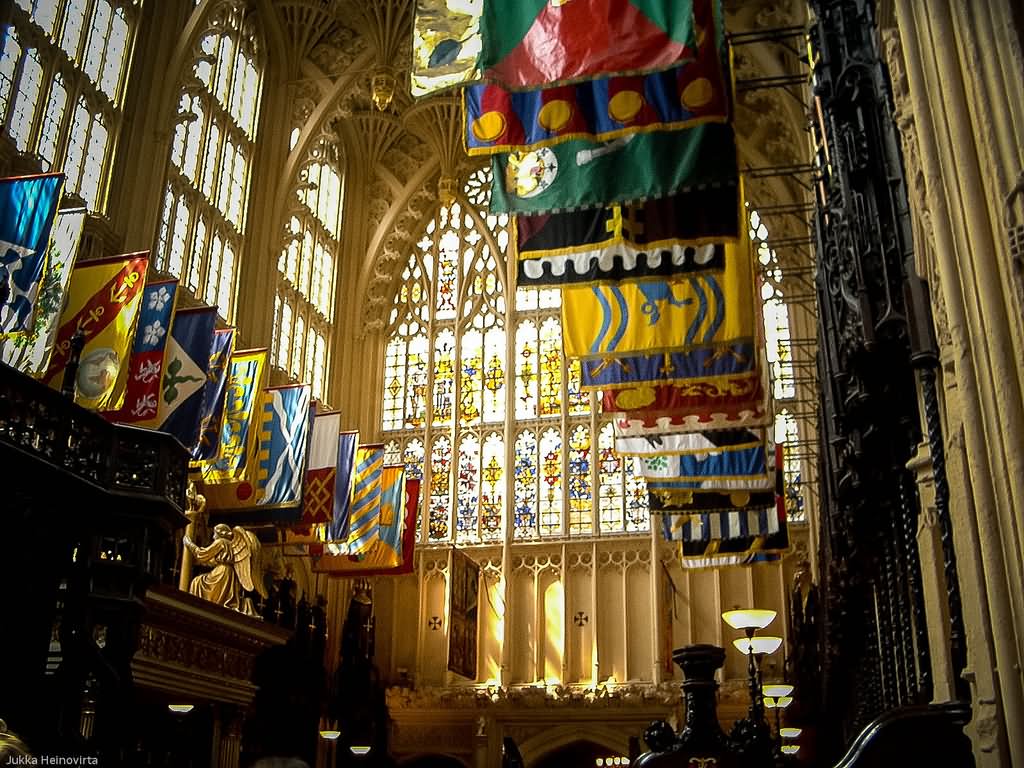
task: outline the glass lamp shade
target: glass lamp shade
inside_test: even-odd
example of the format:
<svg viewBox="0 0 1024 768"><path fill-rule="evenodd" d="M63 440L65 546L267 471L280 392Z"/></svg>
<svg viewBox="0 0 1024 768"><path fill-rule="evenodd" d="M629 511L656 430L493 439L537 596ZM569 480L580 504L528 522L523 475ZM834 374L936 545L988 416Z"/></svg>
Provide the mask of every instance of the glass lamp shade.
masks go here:
<svg viewBox="0 0 1024 768"><path fill-rule="evenodd" d="M360 756L368 754L371 750L371 746L361 745L350 745L350 751L355 755Z"/></svg>
<svg viewBox="0 0 1024 768"><path fill-rule="evenodd" d="M763 704L766 709L774 709L776 706L775 698L767 696L763 696Z"/></svg>
<svg viewBox="0 0 1024 768"><path fill-rule="evenodd" d="M782 638L774 636L757 636L750 638L738 638L733 641L734 646L744 654L770 654L775 652L782 644Z"/></svg>
<svg viewBox="0 0 1024 768"><path fill-rule="evenodd" d="M794 739L800 736L802 732L802 728L794 727L784 727L779 730L781 737L788 739Z"/></svg>
<svg viewBox="0 0 1024 768"><path fill-rule="evenodd" d="M765 609L741 609L724 612L721 617L727 624L735 629L762 629L769 625L776 617L776 611Z"/></svg>
<svg viewBox="0 0 1024 768"><path fill-rule="evenodd" d="M186 714L192 711L195 705L189 704L169 704L168 707L169 710L177 714Z"/></svg>
<svg viewBox="0 0 1024 768"><path fill-rule="evenodd" d="M797 753L800 749L800 745L785 745L781 747L782 753L788 755L793 755Z"/></svg>
<svg viewBox="0 0 1024 768"><path fill-rule="evenodd" d="M784 709L790 705L793 701L793 699L790 695L776 698L776 707Z"/></svg>
<svg viewBox="0 0 1024 768"><path fill-rule="evenodd" d="M337 740L341 735L340 731L331 729L326 729L319 731L321 738L328 740Z"/></svg>
<svg viewBox="0 0 1024 768"><path fill-rule="evenodd" d="M762 691L764 696L776 697L791 696L794 690L794 686L787 684L767 684L762 687Z"/></svg>

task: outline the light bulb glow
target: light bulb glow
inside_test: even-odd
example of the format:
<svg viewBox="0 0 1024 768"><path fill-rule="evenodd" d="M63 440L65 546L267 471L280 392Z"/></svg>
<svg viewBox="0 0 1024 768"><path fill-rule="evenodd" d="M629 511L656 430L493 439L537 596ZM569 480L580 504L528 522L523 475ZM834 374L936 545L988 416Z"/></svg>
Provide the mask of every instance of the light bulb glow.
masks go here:
<svg viewBox="0 0 1024 768"><path fill-rule="evenodd" d="M727 624L735 629L762 629L769 625L775 618L777 614L776 611L767 609L742 609L723 612L722 617Z"/></svg>
<svg viewBox="0 0 1024 768"><path fill-rule="evenodd" d="M784 727L780 729L780 734L783 738L792 739L798 738L802 732L802 728L794 727Z"/></svg>
<svg viewBox="0 0 1024 768"><path fill-rule="evenodd" d="M766 696L763 697L763 702L765 709L773 709L777 706L774 698Z"/></svg>
<svg viewBox="0 0 1024 768"><path fill-rule="evenodd" d="M350 747L350 751L355 755L364 755L368 754L371 750L371 746L360 746L354 745Z"/></svg>
<svg viewBox="0 0 1024 768"><path fill-rule="evenodd" d="M787 707L793 702L793 698L790 696L784 696L776 699L776 707L784 709Z"/></svg>
<svg viewBox="0 0 1024 768"><path fill-rule="evenodd" d="M738 638L733 640L734 646L744 654L771 654L778 650L782 643L782 638L775 636L758 636L751 638Z"/></svg>
<svg viewBox="0 0 1024 768"><path fill-rule="evenodd" d="M794 686L787 684L767 684L762 687L762 691L765 696L775 697L791 696L794 690Z"/></svg>
<svg viewBox="0 0 1024 768"><path fill-rule="evenodd" d="M340 731L331 729L320 730L320 736L325 739L330 740L335 740L339 738L341 734Z"/></svg>
<svg viewBox="0 0 1024 768"><path fill-rule="evenodd" d="M189 704L169 704L168 709L173 712L181 714L186 714L192 711L195 705Z"/></svg>
<svg viewBox="0 0 1024 768"><path fill-rule="evenodd" d="M785 745L781 747L782 753L788 755L793 755L797 753L800 749L800 745Z"/></svg>

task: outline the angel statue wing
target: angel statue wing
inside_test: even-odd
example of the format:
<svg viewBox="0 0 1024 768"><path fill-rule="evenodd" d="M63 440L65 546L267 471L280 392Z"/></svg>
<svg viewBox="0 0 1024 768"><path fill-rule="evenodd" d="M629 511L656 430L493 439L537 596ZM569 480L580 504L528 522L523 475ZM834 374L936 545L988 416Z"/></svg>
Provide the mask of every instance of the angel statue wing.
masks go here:
<svg viewBox="0 0 1024 768"><path fill-rule="evenodd" d="M256 590L264 599L268 596L263 582L261 550L261 545L256 535L250 531L239 526L233 528L232 547L235 571L244 589L249 591Z"/></svg>

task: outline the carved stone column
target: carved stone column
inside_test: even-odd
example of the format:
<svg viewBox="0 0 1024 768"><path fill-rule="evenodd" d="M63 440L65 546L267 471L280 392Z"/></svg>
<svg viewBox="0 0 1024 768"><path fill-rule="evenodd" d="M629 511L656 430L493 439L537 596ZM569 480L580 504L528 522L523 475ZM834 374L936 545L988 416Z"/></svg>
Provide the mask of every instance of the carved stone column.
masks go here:
<svg viewBox="0 0 1024 768"><path fill-rule="evenodd" d="M954 673L950 652L949 614L941 535L936 514L934 486L931 455L927 442L923 441L918 447L915 455L907 465L917 484L920 507L916 536L919 555L933 679L933 702L945 702L955 699L953 677Z"/></svg>
<svg viewBox="0 0 1024 768"><path fill-rule="evenodd" d="M241 748L243 716L237 707L231 706L222 706L217 708L214 719L211 762L212 768L238 768Z"/></svg>

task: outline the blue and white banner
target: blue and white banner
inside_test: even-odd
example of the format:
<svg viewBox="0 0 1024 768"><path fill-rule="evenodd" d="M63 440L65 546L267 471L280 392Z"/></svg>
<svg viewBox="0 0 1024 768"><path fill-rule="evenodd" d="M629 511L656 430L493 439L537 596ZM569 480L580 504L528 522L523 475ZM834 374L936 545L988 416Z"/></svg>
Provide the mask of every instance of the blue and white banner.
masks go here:
<svg viewBox="0 0 1024 768"><path fill-rule="evenodd" d="M31 332L37 302L46 269L47 255L52 225L60 202L64 181L64 174L47 174L42 175L0 179L0 336Z"/></svg>
<svg viewBox="0 0 1024 768"><path fill-rule="evenodd" d="M339 434L333 498L333 510L332 519L329 529L329 541L344 543L347 548L350 527L350 510L353 479L359 436L359 432L349 431Z"/></svg>
<svg viewBox="0 0 1024 768"><path fill-rule="evenodd" d="M204 387L200 423L200 438L192 457L198 461L211 461L216 459L220 445L229 368L231 356L234 350L234 328L215 331L209 358L206 383Z"/></svg>
<svg viewBox="0 0 1024 768"><path fill-rule="evenodd" d="M660 455L638 458L637 468L642 476L648 479L671 479L700 482L713 481L717 482L739 479L748 479L754 476L767 478L767 467L764 444L751 447L744 447L736 449L720 449L712 452L684 455ZM719 485L706 484L707 489L718 489Z"/></svg>
<svg viewBox="0 0 1024 768"><path fill-rule="evenodd" d="M191 452L198 440L199 419L216 317L216 308L211 307L176 311L172 322L170 335L165 352L158 415L160 429L173 435Z"/></svg>
<svg viewBox="0 0 1024 768"><path fill-rule="evenodd" d="M300 506L302 499L302 491L310 429L311 387L304 384L265 389L258 450L259 464L257 475L257 506L282 508Z"/></svg>
<svg viewBox="0 0 1024 768"><path fill-rule="evenodd" d="M43 286L48 286L46 293L53 291L51 303L44 294L44 300L37 305L33 328L23 344L17 337L3 339L0 333L0 348L3 362L28 374L39 377L47 370L51 351L55 341L64 302L76 258L86 213L84 209L58 213L51 231L51 245L42 281Z"/></svg>

